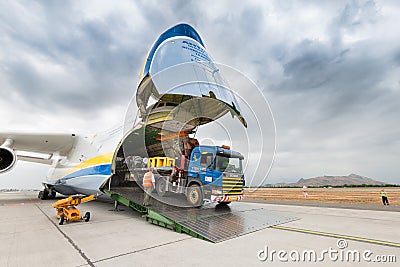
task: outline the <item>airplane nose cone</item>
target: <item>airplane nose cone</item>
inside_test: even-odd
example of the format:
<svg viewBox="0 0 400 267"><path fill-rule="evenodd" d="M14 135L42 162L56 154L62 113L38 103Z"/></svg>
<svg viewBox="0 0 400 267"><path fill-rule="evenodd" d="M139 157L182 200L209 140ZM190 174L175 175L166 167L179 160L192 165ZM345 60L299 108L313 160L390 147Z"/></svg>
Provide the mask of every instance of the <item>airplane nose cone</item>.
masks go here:
<svg viewBox="0 0 400 267"><path fill-rule="evenodd" d="M187 128L193 128L214 121L229 112L238 118L244 127L248 127L246 121L242 114L236 97L224 79L219 69L214 63L211 57L206 50L200 36L189 24L179 24L162 33L150 51L145 64L142 79L139 84L136 95L136 103L139 110L139 117L149 125L154 123L159 129L161 121L177 121L185 124L191 120ZM183 122L181 118L190 118ZM213 102L209 99L218 100Z"/></svg>

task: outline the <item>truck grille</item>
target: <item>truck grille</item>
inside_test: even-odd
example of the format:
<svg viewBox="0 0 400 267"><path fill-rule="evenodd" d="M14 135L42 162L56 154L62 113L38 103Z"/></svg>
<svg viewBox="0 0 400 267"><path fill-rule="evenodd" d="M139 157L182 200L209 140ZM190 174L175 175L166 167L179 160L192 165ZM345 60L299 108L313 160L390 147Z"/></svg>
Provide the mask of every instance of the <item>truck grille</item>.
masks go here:
<svg viewBox="0 0 400 267"><path fill-rule="evenodd" d="M223 195L242 195L243 193L243 179L240 177L236 178L230 177L223 177L222 181L222 185Z"/></svg>

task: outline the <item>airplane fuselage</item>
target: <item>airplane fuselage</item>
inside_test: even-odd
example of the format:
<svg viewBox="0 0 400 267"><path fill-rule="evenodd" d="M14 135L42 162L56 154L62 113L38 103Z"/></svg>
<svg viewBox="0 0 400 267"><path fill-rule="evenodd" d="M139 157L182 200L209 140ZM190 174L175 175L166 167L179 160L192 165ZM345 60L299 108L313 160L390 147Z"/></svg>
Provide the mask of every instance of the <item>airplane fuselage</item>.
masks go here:
<svg viewBox="0 0 400 267"><path fill-rule="evenodd" d="M58 159L57 157L53 159L53 163L48 172L44 184L58 192L65 195L80 194L90 195L91 194L102 194L99 190L101 184L102 184L111 176L111 166L115 149L122 136L122 126L99 134L91 135L77 135L75 147L71 151L67 157Z"/></svg>

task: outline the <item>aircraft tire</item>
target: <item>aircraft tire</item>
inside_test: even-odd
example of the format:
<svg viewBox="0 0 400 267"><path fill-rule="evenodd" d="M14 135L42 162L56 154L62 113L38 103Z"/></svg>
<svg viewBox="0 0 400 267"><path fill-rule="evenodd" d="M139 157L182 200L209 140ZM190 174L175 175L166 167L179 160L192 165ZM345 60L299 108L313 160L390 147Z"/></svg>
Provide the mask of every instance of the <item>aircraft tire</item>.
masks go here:
<svg viewBox="0 0 400 267"><path fill-rule="evenodd" d="M49 199L55 199L56 195L56 191L52 190L51 190L49 194Z"/></svg>
<svg viewBox="0 0 400 267"><path fill-rule="evenodd" d="M42 200L44 200L48 199L48 192L49 194L48 190L44 189L44 190L39 192L38 197L39 198Z"/></svg>

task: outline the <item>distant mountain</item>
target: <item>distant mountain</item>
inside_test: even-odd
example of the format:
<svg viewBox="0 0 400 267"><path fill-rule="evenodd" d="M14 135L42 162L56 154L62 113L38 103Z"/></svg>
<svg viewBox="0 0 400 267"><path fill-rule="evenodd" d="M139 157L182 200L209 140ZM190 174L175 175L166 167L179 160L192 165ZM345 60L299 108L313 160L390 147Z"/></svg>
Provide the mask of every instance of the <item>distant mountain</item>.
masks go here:
<svg viewBox="0 0 400 267"><path fill-rule="evenodd" d="M308 186L306 187L313 186L341 186L346 184L349 185L383 185L387 183L379 181L374 180L370 178L362 176L355 174L351 174L347 176L322 176L311 178L306 179L302 178L295 183L278 183L271 186L280 187L280 186L285 187L297 187Z"/></svg>

